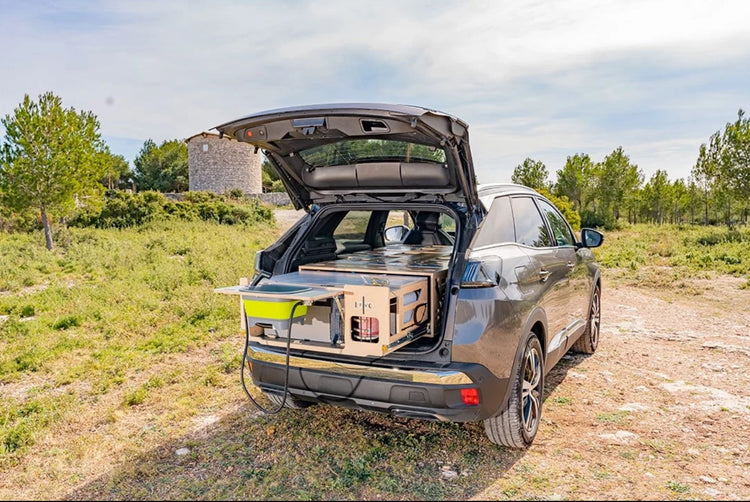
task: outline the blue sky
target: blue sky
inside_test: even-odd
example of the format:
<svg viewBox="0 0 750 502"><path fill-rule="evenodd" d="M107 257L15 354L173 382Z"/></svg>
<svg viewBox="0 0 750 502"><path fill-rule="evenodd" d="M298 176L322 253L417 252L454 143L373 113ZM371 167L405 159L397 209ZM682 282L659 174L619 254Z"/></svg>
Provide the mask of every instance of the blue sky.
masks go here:
<svg viewBox="0 0 750 502"><path fill-rule="evenodd" d="M49 90L62 97L64 106L93 111L101 122L101 133L113 152L132 162L145 140L183 139L235 118L277 107L334 102L389 102L426 106L456 115L468 123L475 165L480 182L508 182L515 166L528 157L544 162L553 178L571 154L586 153L598 162L620 145L648 178L659 168L667 171L671 179L688 178L701 144L736 116L738 109L750 110L750 1L460 1L230 1L0 1L0 115L10 114L27 93L34 98Z"/></svg>

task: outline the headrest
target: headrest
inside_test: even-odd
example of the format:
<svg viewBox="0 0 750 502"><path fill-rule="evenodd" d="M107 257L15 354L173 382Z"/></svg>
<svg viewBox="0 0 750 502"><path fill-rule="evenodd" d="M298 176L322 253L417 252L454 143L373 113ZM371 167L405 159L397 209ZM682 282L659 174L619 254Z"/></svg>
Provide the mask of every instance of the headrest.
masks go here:
<svg viewBox="0 0 750 502"><path fill-rule="evenodd" d="M416 227L419 229L429 229L434 230L438 228L438 224L440 213L434 212L419 212L416 218Z"/></svg>

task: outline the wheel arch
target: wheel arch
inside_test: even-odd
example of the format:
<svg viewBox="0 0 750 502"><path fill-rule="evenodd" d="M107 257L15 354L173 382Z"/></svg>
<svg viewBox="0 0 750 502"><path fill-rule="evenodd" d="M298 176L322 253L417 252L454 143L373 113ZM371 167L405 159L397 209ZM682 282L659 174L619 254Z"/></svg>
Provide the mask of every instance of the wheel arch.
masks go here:
<svg viewBox="0 0 750 502"><path fill-rule="evenodd" d="M522 329L522 334L519 338L519 341L513 361L513 365L511 369L511 379L519 369L527 342L529 333L534 333L537 337L542 348L542 353L543 365L546 361L547 331L547 320L545 311L541 307L537 307L532 311ZM494 415L500 414L507 408L512 390L512 385L506 386L505 394L500 402L500 406Z"/></svg>

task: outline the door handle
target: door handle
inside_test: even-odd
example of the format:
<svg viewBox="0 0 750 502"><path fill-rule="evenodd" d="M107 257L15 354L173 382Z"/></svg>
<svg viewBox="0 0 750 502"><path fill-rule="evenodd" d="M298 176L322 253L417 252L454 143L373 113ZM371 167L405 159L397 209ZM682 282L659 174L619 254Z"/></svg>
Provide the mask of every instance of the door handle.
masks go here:
<svg viewBox="0 0 750 502"><path fill-rule="evenodd" d="M548 278L551 273L551 272L544 268L542 268L539 273L539 275L541 282L545 282Z"/></svg>

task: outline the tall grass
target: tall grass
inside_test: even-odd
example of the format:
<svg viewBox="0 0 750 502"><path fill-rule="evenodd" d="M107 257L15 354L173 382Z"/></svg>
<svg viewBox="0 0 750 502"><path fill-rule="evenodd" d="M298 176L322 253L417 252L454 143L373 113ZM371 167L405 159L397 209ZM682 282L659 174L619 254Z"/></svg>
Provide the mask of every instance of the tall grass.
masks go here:
<svg viewBox="0 0 750 502"><path fill-rule="evenodd" d="M205 222L168 221L130 229L69 228L57 236L58 248L52 252L45 251L42 234L0 234L0 347L0 461L21 454L51 424L67 413L76 413L84 402L126 384L134 374L144 371L165 355L184 352L236 334L239 325L236 301L212 291L217 287L236 284L239 278L252 276L254 251L271 243L275 232L270 224L228 226ZM151 389L158 387L152 380L125 395L125 402L131 406L143 402Z"/></svg>
<svg viewBox="0 0 750 502"><path fill-rule="evenodd" d="M609 270L610 275L617 277L626 277L647 268L661 270L662 275L679 278L708 278L715 274L727 274L750 279L750 228L727 229L726 227L712 227L681 225L639 225L630 226L620 231L606 232L603 246L595 251L599 263Z"/></svg>

